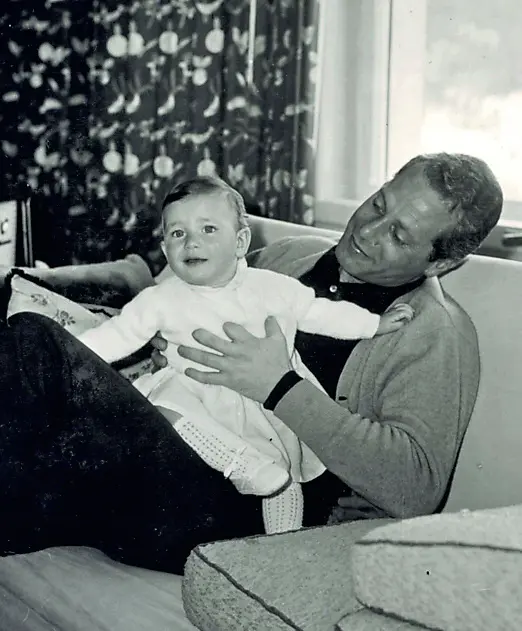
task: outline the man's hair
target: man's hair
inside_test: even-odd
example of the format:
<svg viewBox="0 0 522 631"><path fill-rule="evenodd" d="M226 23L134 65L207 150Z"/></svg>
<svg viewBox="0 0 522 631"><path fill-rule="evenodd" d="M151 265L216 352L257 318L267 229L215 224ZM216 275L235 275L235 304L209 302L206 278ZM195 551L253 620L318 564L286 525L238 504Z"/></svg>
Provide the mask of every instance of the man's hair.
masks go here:
<svg viewBox="0 0 522 631"><path fill-rule="evenodd" d="M248 219L246 210L244 200L241 194L222 180L216 177L206 176L200 176L183 181L172 188L165 198L162 205L162 213L171 204L192 195L204 195L223 194L236 214L239 229L248 227Z"/></svg>
<svg viewBox="0 0 522 631"><path fill-rule="evenodd" d="M465 154L434 153L415 156L397 172L396 177L415 167L420 167L427 182L447 207L450 214L456 216L457 222L455 226L438 236L434 241L430 261L445 259L462 259L475 250L482 242L496 224L501 214L503 203L503 193L498 181L488 165L481 159Z"/></svg>

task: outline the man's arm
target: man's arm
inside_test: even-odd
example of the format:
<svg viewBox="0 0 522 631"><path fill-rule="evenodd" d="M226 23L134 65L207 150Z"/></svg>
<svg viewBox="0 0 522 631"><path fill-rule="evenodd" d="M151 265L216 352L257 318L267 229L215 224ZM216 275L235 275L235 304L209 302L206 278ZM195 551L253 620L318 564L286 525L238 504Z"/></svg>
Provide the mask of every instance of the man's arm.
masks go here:
<svg viewBox="0 0 522 631"><path fill-rule="evenodd" d="M373 411L371 418L365 418L334 401L307 381L300 381L281 399L274 410L277 416L313 450L329 470L335 474L359 495L392 516L407 517L434 512L441 501L456 460L462 427L469 419L462 420L461 363L455 331L449 326L409 341L407 349L398 342L390 350L374 380Z"/></svg>
<svg viewBox="0 0 522 631"><path fill-rule="evenodd" d="M119 315L117 315L98 326L86 331L78 337L79 340L108 363L120 360L143 347L156 333L160 327L160 308L155 299L158 293L158 287L151 287L144 290L123 308Z"/></svg>

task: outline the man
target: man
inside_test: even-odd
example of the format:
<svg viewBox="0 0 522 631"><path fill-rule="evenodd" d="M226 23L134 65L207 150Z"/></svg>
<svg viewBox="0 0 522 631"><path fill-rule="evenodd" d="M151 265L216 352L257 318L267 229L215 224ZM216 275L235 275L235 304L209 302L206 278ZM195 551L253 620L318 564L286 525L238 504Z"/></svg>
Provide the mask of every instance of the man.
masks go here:
<svg viewBox="0 0 522 631"><path fill-rule="evenodd" d="M479 356L475 328L465 312L442 290L436 277L458 266L482 241L498 221L502 207L502 190L488 166L477 158L459 154L434 154L415 157L353 214L337 246L319 237L285 239L252 253L250 263L300 278L303 283L315 288L317 295L349 300L381 314L394 302L409 302L416 314L414 321L395 334L356 343L298 334L296 348L327 391L329 397L292 372L283 336L274 318L266 321L266 337L260 340L235 323L224 325L229 342L202 330L194 331L193 338L210 350L180 347L180 354L214 371L189 369L186 373L201 383L225 385L268 406L318 455L329 471L305 486L305 526L343 519L383 516L409 517L436 511L442 505L476 398L479 380ZM164 348L161 339L154 340L157 349ZM155 362L161 366L165 362L155 353Z"/></svg>

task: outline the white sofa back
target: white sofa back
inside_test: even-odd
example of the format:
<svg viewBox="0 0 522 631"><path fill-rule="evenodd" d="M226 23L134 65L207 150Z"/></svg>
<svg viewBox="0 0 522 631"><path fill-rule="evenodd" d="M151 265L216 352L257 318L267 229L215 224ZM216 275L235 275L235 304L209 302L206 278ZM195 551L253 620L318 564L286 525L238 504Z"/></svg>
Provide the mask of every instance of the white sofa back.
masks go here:
<svg viewBox="0 0 522 631"><path fill-rule="evenodd" d="M470 315L476 327L479 339L481 362L481 377L478 397L469 427L465 437L445 511L488 508L522 503L522 323L522 263L481 256L471 256L465 265L442 278L442 285ZM289 235L316 234L338 239L338 232L253 217L251 221L253 233L253 248Z"/></svg>

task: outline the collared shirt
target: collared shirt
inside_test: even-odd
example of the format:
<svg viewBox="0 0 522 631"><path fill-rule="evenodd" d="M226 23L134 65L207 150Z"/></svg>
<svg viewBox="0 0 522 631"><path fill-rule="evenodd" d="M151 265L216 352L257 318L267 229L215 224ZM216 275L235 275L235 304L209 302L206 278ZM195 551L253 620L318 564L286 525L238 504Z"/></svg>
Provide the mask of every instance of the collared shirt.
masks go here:
<svg viewBox="0 0 522 631"><path fill-rule="evenodd" d="M420 285L423 279L397 287L384 287L366 283L340 282L340 271L334 246L320 258L312 269L299 278L301 282L315 290L317 297L324 297L333 300L344 300L349 301L380 315L385 311L394 300ZM340 375L349 356L358 340L339 340L319 335L297 331L295 346L305 364L317 378L330 397L334 398Z"/></svg>

